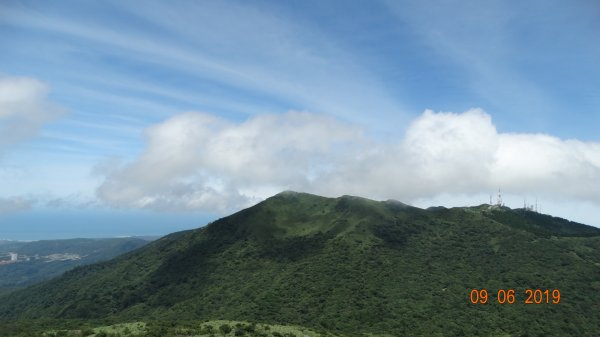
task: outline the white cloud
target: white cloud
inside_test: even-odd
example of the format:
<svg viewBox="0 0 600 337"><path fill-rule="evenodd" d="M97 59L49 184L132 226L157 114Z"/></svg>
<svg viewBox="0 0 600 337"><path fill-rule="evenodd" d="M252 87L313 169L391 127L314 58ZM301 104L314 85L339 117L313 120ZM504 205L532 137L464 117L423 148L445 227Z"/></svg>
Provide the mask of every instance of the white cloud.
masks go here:
<svg viewBox="0 0 600 337"><path fill-rule="evenodd" d="M435 113L431 111L427 111L410 126L402 144L407 160L411 165L409 173L421 184L429 187L429 193L451 189L456 191L471 192L490 181L490 169L494 164L494 156L498 148L498 139L496 130L491 121L491 117L481 110L475 109L461 114L445 113Z"/></svg>
<svg viewBox="0 0 600 337"><path fill-rule="evenodd" d="M600 143L588 143L575 140L563 140L548 135L538 134L534 135L512 134L506 134L499 137L501 145L497 153L497 159L493 172L499 185L504 185L516 191L525 191L534 189L546 194L566 195L583 200L591 200L600 204Z"/></svg>
<svg viewBox="0 0 600 337"><path fill-rule="evenodd" d="M382 199L393 198L409 202L445 195L484 195L500 187L516 194L561 197L567 200L580 200L600 205L600 143L565 140L543 134L518 134L498 133L490 116L481 109L474 109L463 113L436 113L428 110L410 124L405 135L390 143L383 143L369 138L357 127L329 118L305 112L291 112L279 115L261 115L237 124L207 114L197 113L181 114L146 130L147 149L138 159L126 165L113 165L105 172L106 178L98 190L99 197L110 204L125 207L142 207L158 209L196 209L229 211L256 201L284 189L293 189L327 195L353 194Z"/></svg>
<svg viewBox="0 0 600 337"><path fill-rule="evenodd" d="M176 116L146 130L147 149L136 161L124 166L117 166L107 172L107 178L98 190L99 197L113 205L167 209L216 209L223 210L248 204L266 195L254 195L259 191L275 191L288 188L304 188L309 186L311 178L328 168L328 163L341 161L340 156L346 152L343 148L361 137L358 130L333 119L303 112L291 112L281 115L260 115L239 124L234 124L220 118L201 113L188 113Z"/></svg>
<svg viewBox="0 0 600 337"><path fill-rule="evenodd" d="M61 110L56 106L49 102L47 98L48 90L47 86L43 83L33 78L21 77L0 77L0 151L35 136L44 124L55 119L60 116Z"/></svg>

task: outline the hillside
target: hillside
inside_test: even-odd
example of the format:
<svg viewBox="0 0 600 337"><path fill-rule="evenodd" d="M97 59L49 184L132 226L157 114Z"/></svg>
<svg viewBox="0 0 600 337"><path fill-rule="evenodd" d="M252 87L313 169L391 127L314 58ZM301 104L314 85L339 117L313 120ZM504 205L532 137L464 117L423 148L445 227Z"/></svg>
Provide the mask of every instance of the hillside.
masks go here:
<svg viewBox="0 0 600 337"><path fill-rule="evenodd" d="M0 293L26 286L55 277L75 267L113 258L117 256L145 245L148 241L138 238L107 238L105 239L81 239L45 240L28 242L16 241L0 241ZM11 261L11 253L14 254L15 261Z"/></svg>
<svg viewBox="0 0 600 337"><path fill-rule="evenodd" d="M488 207L419 209L394 201L379 202L356 197L326 198L302 193L284 192L254 206L195 230L175 233L113 260L77 268L56 279L11 294L0 301L0 317L7 319L54 318L109 319L113 321L200 319L205 320L223 319L294 325L347 334L367 333L403 335L494 335L597 336L600 320L600 229L528 211ZM561 290L561 303L524 304L527 288L545 290ZM490 296L487 304L471 304L469 298L472 289L489 289ZM515 304L499 304L495 296L499 289L515 289Z"/></svg>

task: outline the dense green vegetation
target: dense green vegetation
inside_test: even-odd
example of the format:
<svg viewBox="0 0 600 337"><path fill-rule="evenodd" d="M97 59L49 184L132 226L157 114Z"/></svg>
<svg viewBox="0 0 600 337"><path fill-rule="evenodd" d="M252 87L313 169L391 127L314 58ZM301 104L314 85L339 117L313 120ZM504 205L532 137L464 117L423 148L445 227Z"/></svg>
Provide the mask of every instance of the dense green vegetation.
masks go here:
<svg viewBox="0 0 600 337"><path fill-rule="evenodd" d="M142 248L110 261L77 268L58 278L0 298L0 317L7 319L103 319L115 322L201 320L221 319L296 325L345 335L378 334L438 336L484 335L491 336L597 336L600 323L600 229L528 211L489 207L417 209L394 201L380 202L349 196L333 199L291 192L286 192L197 230L174 233ZM524 304L527 288L547 290L560 289L561 303ZM471 304L468 296L472 289L487 289L490 295L488 304ZM515 304L499 304L495 296L499 289L515 289Z"/></svg>
<svg viewBox="0 0 600 337"><path fill-rule="evenodd" d="M81 239L47 240L27 242L13 241L0 241L0 255L8 255L8 252L16 252L22 257L18 263L0 265L0 296L13 290L55 277L75 267L113 258L124 253L134 250L148 243L148 241L137 238L108 238L104 239ZM53 254L66 254L78 254L80 259L49 262L45 257ZM24 256L30 257L29 261L22 260ZM40 259L35 259L36 255Z"/></svg>

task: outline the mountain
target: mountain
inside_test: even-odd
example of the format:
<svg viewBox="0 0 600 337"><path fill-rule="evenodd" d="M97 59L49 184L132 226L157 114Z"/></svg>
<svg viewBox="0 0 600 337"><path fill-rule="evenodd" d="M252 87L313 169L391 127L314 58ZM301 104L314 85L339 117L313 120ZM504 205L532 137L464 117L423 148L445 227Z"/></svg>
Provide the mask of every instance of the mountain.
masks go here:
<svg viewBox="0 0 600 337"><path fill-rule="evenodd" d="M131 237L129 238L82 239L47 240L27 242L21 241L10 241L6 240L0 241L0 292L6 292L13 289L20 288L57 276L75 267L104 260L108 260L126 252L136 249L148 243L148 241L139 238ZM11 262L11 253L13 258Z"/></svg>
<svg viewBox="0 0 600 337"><path fill-rule="evenodd" d="M76 268L60 277L13 293L0 299L0 319L56 318L65 319L106 319L123 322L139 320L243 320L275 324L287 324L351 335L368 334L448 336L471 335L506 336L598 336L600 327L600 229L525 210L481 206L445 209L441 207L424 210L393 201L380 202L352 196L330 198L286 191L254 206L194 230L174 233L113 260ZM483 296L486 288L489 294L487 304L472 304L473 289ZM529 288L535 301L543 297L540 304L525 304ZM510 294L514 290L514 304L499 304Z"/></svg>

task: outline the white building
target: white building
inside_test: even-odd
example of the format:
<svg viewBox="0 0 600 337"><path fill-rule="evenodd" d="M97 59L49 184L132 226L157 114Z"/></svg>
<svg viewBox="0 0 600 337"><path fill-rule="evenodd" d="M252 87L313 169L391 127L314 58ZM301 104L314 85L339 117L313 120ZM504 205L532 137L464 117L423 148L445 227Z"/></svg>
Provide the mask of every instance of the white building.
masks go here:
<svg viewBox="0 0 600 337"><path fill-rule="evenodd" d="M9 253L10 255L11 260L10 258L10 260L14 262L17 261L18 257L18 254L16 253Z"/></svg>

